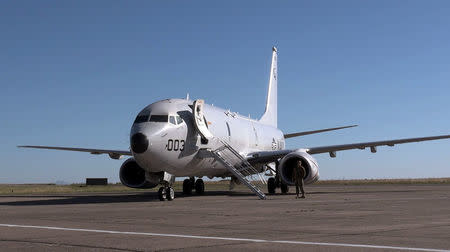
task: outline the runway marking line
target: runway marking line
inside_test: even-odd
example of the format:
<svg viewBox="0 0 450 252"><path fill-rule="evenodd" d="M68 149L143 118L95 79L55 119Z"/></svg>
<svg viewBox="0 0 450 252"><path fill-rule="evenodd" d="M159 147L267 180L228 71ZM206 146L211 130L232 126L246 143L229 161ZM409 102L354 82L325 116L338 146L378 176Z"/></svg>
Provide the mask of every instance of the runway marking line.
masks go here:
<svg viewBox="0 0 450 252"><path fill-rule="evenodd" d="M376 245L360 244L338 243L315 242L299 241L277 240L256 239L244 238L223 237L209 236L186 235L178 234L151 233L143 232L133 232L121 231L103 230L91 229L69 228L60 227L42 226L23 225L7 224L0 224L0 227L21 228L41 229L50 230L58 230L67 231L86 232L99 233L114 234L137 235L148 236L171 237L181 238L200 239L218 240L237 241L243 241L259 243L267 243L288 244L309 245L324 246L347 247L365 248L382 249L404 250L415 251L447 252L450 252L450 250L423 248L404 247L396 246L388 246Z"/></svg>

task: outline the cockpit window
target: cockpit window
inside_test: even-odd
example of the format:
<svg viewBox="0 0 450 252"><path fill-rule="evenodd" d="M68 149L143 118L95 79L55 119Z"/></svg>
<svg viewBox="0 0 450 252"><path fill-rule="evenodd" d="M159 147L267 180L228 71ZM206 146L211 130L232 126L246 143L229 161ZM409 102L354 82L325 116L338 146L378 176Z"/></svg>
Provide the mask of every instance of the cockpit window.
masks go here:
<svg viewBox="0 0 450 252"><path fill-rule="evenodd" d="M170 116L169 118L169 122L174 125L176 125L175 117L174 116Z"/></svg>
<svg viewBox="0 0 450 252"><path fill-rule="evenodd" d="M138 115L135 120L134 122L135 124L140 123L147 122L149 118L149 115Z"/></svg>
<svg viewBox="0 0 450 252"><path fill-rule="evenodd" d="M151 115L150 120L150 122L168 122L168 115Z"/></svg>
<svg viewBox="0 0 450 252"><path fill-rule="evenodd" d="M180 116L176 116L176 118L177 124L181 124L183 121L181 117Z"/></svg>

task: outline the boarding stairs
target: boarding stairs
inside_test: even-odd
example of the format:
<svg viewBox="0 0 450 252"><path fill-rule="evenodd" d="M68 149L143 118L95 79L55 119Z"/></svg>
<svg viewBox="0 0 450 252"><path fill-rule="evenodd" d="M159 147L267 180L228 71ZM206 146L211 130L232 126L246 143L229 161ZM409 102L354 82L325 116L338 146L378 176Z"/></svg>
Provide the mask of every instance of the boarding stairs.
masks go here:
<svg viewBox="0 0 450 252"><path fill-rule="evenodd" d="M258 183L267 184L262 174L256 169L237 151L227 142L215 136L209 131L207 122L204 115L204 100L194 100L192 108L192 112L194 116L195 127L202 138L211 144L211 146L221 146L214 150L207 150L214 158L228 169L241 183L245 185L261 199L266 199L265 195L259 187L254 184Z"/></svg>
<svg viewBox="0 0 450 252"><path fill-rule="evenodd" d="M215 159L227 168L241 183L245 185L261 199L266 199L266 196L261 189L257 186L255 182L262 184L267 184L262 174L255 168L240 154L229 144L225 141L218 138L214 139L220 142L222 146L216 149L211 151Z"/></svg>

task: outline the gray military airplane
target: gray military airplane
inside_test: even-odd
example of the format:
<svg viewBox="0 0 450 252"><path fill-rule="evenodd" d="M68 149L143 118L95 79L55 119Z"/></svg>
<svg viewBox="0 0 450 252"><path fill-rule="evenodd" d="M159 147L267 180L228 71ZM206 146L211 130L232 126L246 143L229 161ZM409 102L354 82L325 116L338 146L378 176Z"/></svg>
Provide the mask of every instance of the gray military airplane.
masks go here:
<svg viewBox="0 0 450 252"><path fill-rule="evenodd" d="M138 114L131 128L130 137L130 150L115 150L41 146L19 146L17 147L87 152L93 154L107 154L113 159L119 159L124 156L132 156L122 164L119 174L121 182L126 186L133 188L153 188L162 184L158 193L160 200L173 200L175 196L172 186L176 177L189 177L183 181L183 193L191 194L194 187L197 194L204 194L204 183L202 177L231 177L234 183L243 183L262 199L267 198L256 182L266 183L270 194L275 193L276 188L281 188L282 193L287 193L289 185L293 185L292 172L299 159L306 168L305 184L310 184L319 180L319 165L312 155L328 152L331 157L336 157L336 151L370 148L371 152L375 153L378 146L392 146L399 144L450 138L450 135L380 141L295 149L285 149L285 139L289 138L353 127L357 125L286 134L277 128L277 49L273 47L271 68L265 112L258 121L214 106L205 104L203 100L169 99L158 101L147 106ZM266 182L263 173L270 172L272 176Z"/></svg>

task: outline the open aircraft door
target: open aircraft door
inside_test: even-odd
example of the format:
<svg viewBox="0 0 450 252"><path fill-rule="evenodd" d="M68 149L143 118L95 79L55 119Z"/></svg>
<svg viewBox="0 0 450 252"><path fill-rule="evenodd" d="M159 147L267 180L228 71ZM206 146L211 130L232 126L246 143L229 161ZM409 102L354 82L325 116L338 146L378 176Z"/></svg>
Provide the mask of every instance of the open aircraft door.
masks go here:
<svg viewBox="0 0 450 252"><path fill-rule="evenodd" d="M204 116L203 109L204 104L204 100L198 99L200 100L195 100L193 106L193 110L195 126L200 135L206 140L210 140L213 136L211 132L209 130L207 126L207 123Z"/></svg>

